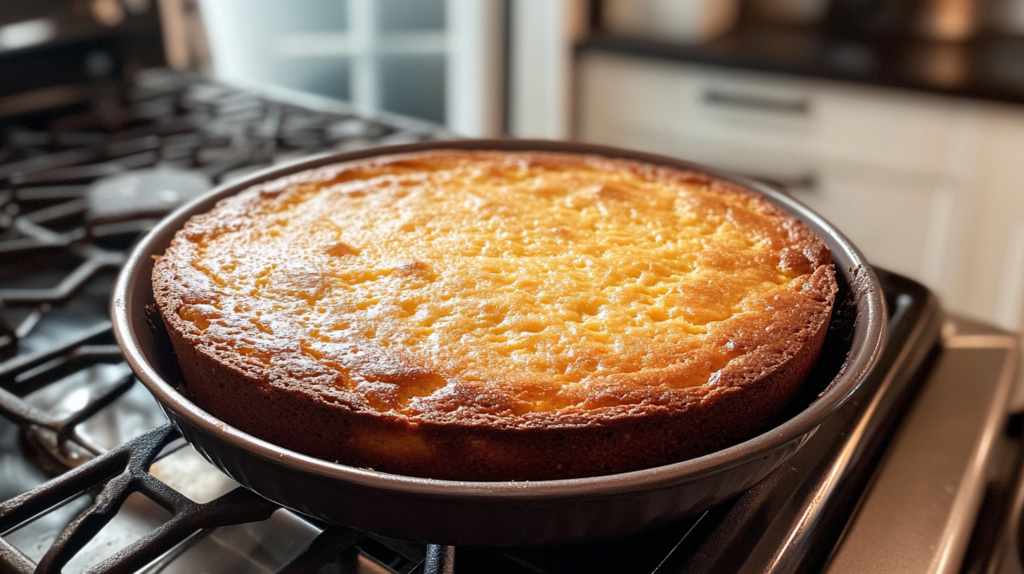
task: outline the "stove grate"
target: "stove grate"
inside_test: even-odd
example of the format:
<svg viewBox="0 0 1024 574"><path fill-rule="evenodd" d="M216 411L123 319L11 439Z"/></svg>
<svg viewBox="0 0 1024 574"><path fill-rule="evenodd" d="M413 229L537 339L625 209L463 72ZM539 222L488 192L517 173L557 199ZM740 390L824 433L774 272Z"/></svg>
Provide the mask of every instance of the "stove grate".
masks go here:
<svg viewBox="0 0 1024 574"><path fill-rule="evenodd" d="M56 416L22 399L27 395L62 379L70 374L99 363L121 363L123 359L119 348L114 342L110 323L106 321L81 330L65 342L33 353L22 354L0 364L0 414L23 427L50 432L59 453L74 466L77 459L83 455L90 457L103 453L99 447L76 432L78 426L129 390L136 380L130 372L101 388L101 392L94 392L73 412L64 416ZM40 312L26 316L18 328L18 334L24 337L38 321ZM77 446L85 452L70 452L71 444Z"/></svg>
<svg viewBox="0 0 1024 574"><path fill-rule="evenodd" d="M32 528L17 528L27 520L39 524L60 514L47 528L60 532L51 546L33 539L32 553L0 538L0 572L59 572L111 520L130 497L142 495L175 515L166 524L91 567L90 571L130 571L157 558L172 572L176 551L219 537L219 525L252 523L284 510L238 487L215 500L197 504L149 474L148 465L179 436L168 426L149 431L165 421L158 408L136 382L113 339L106 308L113 279L133 241L173 209L215 185L279 163L315 153L453 137L437 125L383 114L372 118L354 113L347 105L306 95L260 94L210 82L197 75L147 69L122 90L97 93L89 104L5 121L0 127L0 424L0 435L17 424L22 453L55 481L30 490L38 481L3 485L10 492L29 492L0 505L0 535L13 539L31 537ZM370 570L408 574L426 567L424 546L381 540L339 527L311 526L290 514L313 542L300 553L301 539L283 555L283 572L312 572L342 556L357 556ZM68 567L73 571L83 559L79 555ZM91 506L69 521L94 496Z"/></svg>
<svg viewBox="0 0 1024 574"><path fill-rule="evenodd" d="M181 435L168 424L120 446L20 496L0 504L0 532L8 532L86 492L100 488L92 504L66 527L37 564L7 541L0 539L0 569L20 574L60 572L74 556L108 524L131 494L141 493L173 514L172 518L155 530L93 567L92 571L119 574L137 572L205 531L226 526L269 519L279 506L243 488L236 488L210 502L199 504L181 494L151 474L150 465ZM325 529L304 550L277 572L290 574L316 572L358 542L365 535L349 528L332 526Z"/></svg>
<svg viewBox="0 0 1024 574"><path fill-rule="evenodd" d="M99 93L88 109L57 110L51 118L15 120L0 131L0 415L18 423L32 435L44 430L45 440L36 440L60 466L72 467L106 450L75 432L76 427L121 395L132 385L130 376L104 386L71 414L57 417L33 405L25 396L101 362L121 364L122 360L111 335L105 310L111 276L123 263L131 243L167 213L215 185L283 161L317 152L449 137L440 127L403 118L356 116L346 104L321 102L322 108L284 101L208 81L197 75L147 69L120 93ZM49 321L51 312L75 305L102 309L86 315ZM38 327L48 322L47 333L26 344ZM80 292L90 289L100 293L82 305Z"/></svg>
<svg viewBox="0 0 1024 574"><path fill-rule="evenodd" d="M269 519L279 506L242 487L237 487L209 502L196 503L149 472L158 459L183 446L180 433L169 424L165 424L17 497L0 504L0 534L6 535L85 494L95 492L92 503L66 526L38 562L31 559L11 543L0 537L0 571L22 574L39 573L59 573L114 518L130 496L138 492L173 515L166 522L87 571L111 574L125 574L171 562L203 536L218 528ZM345 562L344 556L361 550L357 545L368 546L375 542L374 562L381 571L396 574L451 574L454 570L454 548L429 545L421 552L414 544L370 539L371 535L346 527L331 525L325 527L308 545L277 571L282 574L317 573L328 565Z"/></svg>

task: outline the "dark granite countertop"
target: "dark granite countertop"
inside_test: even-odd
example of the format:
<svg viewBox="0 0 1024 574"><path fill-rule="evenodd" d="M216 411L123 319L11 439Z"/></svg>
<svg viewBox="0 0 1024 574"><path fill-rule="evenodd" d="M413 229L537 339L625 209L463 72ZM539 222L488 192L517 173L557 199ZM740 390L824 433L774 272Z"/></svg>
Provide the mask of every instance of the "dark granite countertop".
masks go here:
<svg viewBox="0 0 1024 574"><path fill-rule="evenodd" d="M700 45L684 45L598 33L592 34L577 45L577 52L602 51L738 69L780 73L797 76L848 81L860 84L913 90L923 92L1019 104L1024 104L1024 38L1007 36L983 36L965 43L944 43L902 38L868 40L839 38L815 29L757 27L746 25L713 42Z"/></svg>

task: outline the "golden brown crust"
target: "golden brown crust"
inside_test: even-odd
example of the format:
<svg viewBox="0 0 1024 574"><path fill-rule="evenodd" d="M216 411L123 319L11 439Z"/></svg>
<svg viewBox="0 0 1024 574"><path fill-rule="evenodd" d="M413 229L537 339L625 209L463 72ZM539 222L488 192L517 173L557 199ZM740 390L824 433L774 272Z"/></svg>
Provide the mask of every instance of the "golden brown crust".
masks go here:
<svg viewBox="0 0 1024 574"><path fill-rule="evenodd" d="M531 480L598 475L656 466L711 452L757 433L788 403L812 367L823 341L836 289L828 248L809 229L750 191L705 176L622 160L561 154L445 151L343 163L257 186L220 203L212 212L191 219L153 269L154 293L195 403L233 426L286 447L329 460L407 475L476 480ZM381 172L406 172L470 165L500 179L514 166L549 172L630 174L627 184L602 186L589 190L599 207L635 200L628 185L651 185L654 192L676 189L691 211L760 241L758 251L745 260L729 249L707 249L699 253L710 267L758 266L779 271L779 287L750 288L738 313L700 323L692 313L716 306L722 290L687 282L686 298L672 300L690 313L678 324L697 331L674 339L644 323L636 333L656 333L667 340L617 338L616 357L586 356L598 347L582 344L564 347L578 356L569 365L590 361L592 371L573 377L571 367L552 379L512 363L479 366L472 377L459 378L461 346L446 347L455 357L392 351L359 338L360 361L338 364L351 341L330 340L319 346L307 340L310 327L295 333L263 322L226 294L237 282L220 260L209 259L210 239L242 233L256 222L265 227L281 210L334 185L333 191ZM305 272L297 255L294 269L267 289L287 290L268 297L313 308L331 297L332 282L352 275ZM412 289L438 271L421 257L398 262L388 273L397 286ZM318 247L334 260L372 259L374 247L347 236ZM396 320L381 313L359 324L360 310L349 310L345 322L386 330ZM491 352L485 340L470 351ZM374 195L350 186L339 192ZM553 229L550 235L573 234L573 229ZM537 361L563 361L567 360L547 354ZM640 368L620 368L632 361Z"/></svg>

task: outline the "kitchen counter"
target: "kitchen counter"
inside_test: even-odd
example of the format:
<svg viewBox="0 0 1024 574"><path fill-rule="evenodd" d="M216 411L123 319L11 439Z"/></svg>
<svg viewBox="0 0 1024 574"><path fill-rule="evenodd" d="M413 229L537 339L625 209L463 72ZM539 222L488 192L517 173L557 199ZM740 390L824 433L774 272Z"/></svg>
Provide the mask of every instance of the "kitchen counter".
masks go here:
<svg viewBox="0 0 1024 574"><path fill-rule="evenodd" d="M592 34L576 45L577 51L602 51L731 68L855 82L863 84L1024 105L1024 38L1005 36L984 36L967 43L944 43L904 38L873 40L839 38L814 28L774 28L746 25L713 42L700 45L685 45L599 33Z"/></svg>

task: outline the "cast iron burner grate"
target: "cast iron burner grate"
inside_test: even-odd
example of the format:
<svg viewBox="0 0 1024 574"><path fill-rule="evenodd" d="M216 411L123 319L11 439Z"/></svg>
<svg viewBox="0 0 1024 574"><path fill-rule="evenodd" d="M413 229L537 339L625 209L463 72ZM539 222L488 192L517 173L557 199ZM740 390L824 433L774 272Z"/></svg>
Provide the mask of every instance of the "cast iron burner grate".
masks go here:
<svg viewBox="0 0 1024 574"><path fill-rule="evenodd" d="M436 546L392 540L302 518L236 485L186 446L124 362L112 336L107 309L115 275L133 241L164 214L212 185L308 153L450 137L435 126L393 117L365 118L340 105L294 97L269 98L175 73L148 72L123 93L101 95L89 106L18 119L0 126L4 135L0 149L0 501L0 555L0 570L15 572L182 572L205 571L433 573L438 572L539 573L582 572L655 573L736 571L740 562L764 557L762 572L817 571L835 543L917 383L938 331L939 309L927 290L911 281L880 271L891 313L890 342L879 365L852 400L827 421L795 458L748 492L701 515L642 534L612 541L547 548L492 549Z"/></svg>
<svg viewBox="0 0 1024 574"><path fill-rule="evenodd" d="M131 388L134 379L126 368L106 384L93 384L87 399L58 418L22 398L58 380L101 363L124 365L111 334L106 308L112 274L122 265L129 244L168 212L220 183L279 162L318 152L417 141L446 135L435 126L398 118L365 119L342 109L323 111L277 101L180 74L151 72L140 75L135 85L117 98L101 93L88 109L70 109L54 116L21 118L19 123L6 126L0 164L0 362L0 412L30 431L31 440L50 454L60 466L71 467L106 450L77 431L80 424ZM94 297L78 296L91 283Z"/></svg>
<svg viewBox="0 0 1024 574"><path fill-rule="evenodd" d="M11 119L0 126L0 414L3 463L0 476L0 500L19 494L42 480L35 468L62 478L2 505L4 536L53 500L72 492L90 500L87 511L69 523L55 545L36 563L4 539L0 570L58 572L113 516L132 493L142 493L176 515L166 526L91 568L101 571L133 571L172 546L182 547L195 542L197 530L267 519L279 508L243 489L234 489L213 501L198 505L147 473L151 462L175 449L164 448L177 437L126 365L113 338L107 309L115 275L133 241L170 211L216 185L281 162L315 153L452 137L438 126L398 117L357 115L342 104L303 95L267 96L208 82L198 76L147 70L121 93L98 92L91 104ZM290 562L285 571L316 571L310 561L337 561L360 535L330 526ZM397 572L408 572L426 559L422 546L394 543L403 553L376 547L377 561ZM18 427L21 448L34 465L18 455L10 422ZM82 500L62 508L81 510Z"/></svg>
<svg viewBox="0 0 1024 574"><path fill-rule="evenodd" d="M129 573L147 569L159 571L162 562L171 562L180 551L205 533L224 526L268 520L279 506L243 488L236 488L208 503L199 504L173 489L150 473L151 464L180 436L168 423L110 451L25 494L0 504L0 533L13 530L56 505L99 487L92 504L66 526L39 562L33 562L7 541L0 540L0 566L6 571L28 574L34 572L60 572L116 515L131 494L141 493L174 515L167 522L93 567L90 572ZM320 572L326 564L334 564L367 535L353 529L332 525L325 528L301 551L276 572L291 574ZM410 572L417 569L431 573L452 572L452 548L429 547L417 563L418 556L391 558L390 572Z"/></svg>

